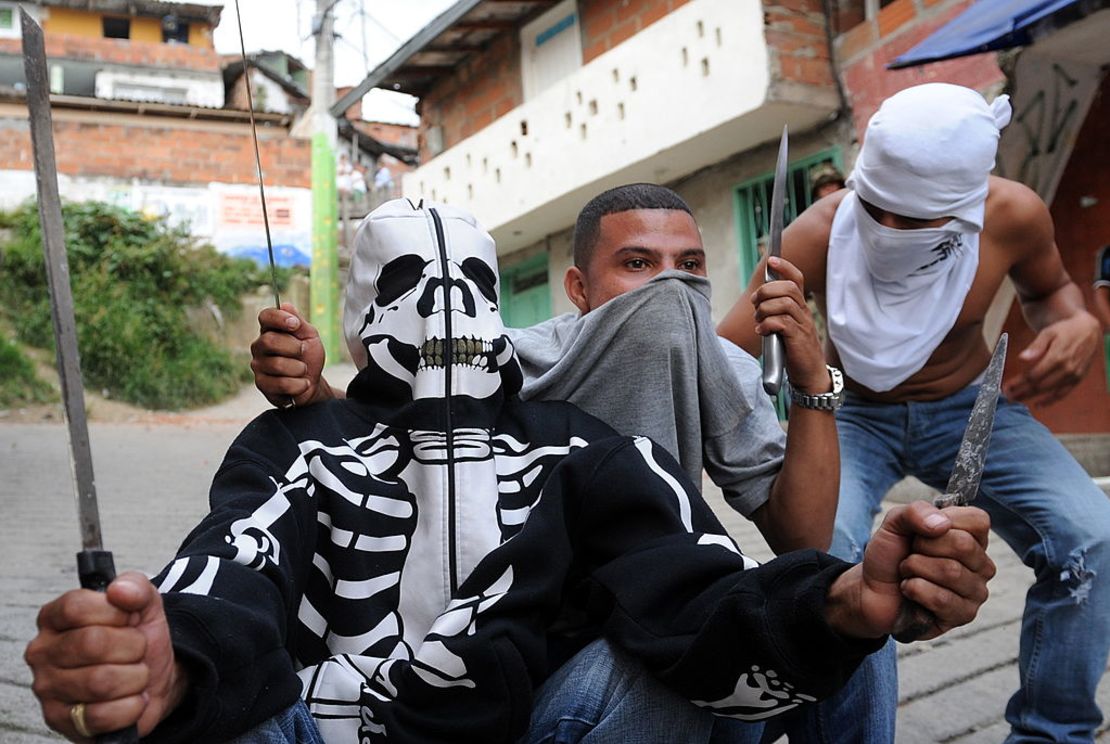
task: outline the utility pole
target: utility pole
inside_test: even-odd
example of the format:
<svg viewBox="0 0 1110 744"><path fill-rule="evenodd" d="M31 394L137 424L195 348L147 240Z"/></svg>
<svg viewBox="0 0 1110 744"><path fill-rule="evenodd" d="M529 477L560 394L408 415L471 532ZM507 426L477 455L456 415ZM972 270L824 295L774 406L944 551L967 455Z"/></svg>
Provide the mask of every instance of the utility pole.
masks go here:
<svg viewBox="0 0 1110 744"><path fill-rule="evenodd" d="M329 111L335 100L334 75L334 17L332 11L337 0L316 0L316 15L313 22L316 48L311 104L293 133L298 136L311 137L311 180L313 211L313 246L310 279L310 320L317 328L328 359L337 361L342 358L342 349L338 300L337 211L336 163L337 123Z"/></svg>

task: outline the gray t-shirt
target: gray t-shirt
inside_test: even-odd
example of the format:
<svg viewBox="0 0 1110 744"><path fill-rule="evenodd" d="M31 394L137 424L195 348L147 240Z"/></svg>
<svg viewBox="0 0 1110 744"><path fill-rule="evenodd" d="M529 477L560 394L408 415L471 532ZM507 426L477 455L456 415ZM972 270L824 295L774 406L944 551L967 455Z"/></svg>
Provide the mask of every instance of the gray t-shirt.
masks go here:
<svg viewBox="0 0 1110 744"><path fill-rule="evenodd" d="M785 435L760 382L761 372L758 362L740 348L717 336L711 319L708 280L684 272L670 271L584 315L566 314L525 329L508 329L525 373L523 399L568 400L625 434L648 436L671 452L700 488L702 467L722 490L731 507L747 517L769 499L771 486L781 467L785 450Z"/></svg>

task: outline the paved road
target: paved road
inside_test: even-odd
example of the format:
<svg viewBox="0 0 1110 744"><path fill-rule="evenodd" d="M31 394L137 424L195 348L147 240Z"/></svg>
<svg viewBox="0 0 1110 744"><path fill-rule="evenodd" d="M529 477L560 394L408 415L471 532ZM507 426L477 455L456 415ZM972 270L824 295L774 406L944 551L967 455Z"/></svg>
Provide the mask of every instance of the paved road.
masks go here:
<svg viewBox="0 0 1110 744"><path fill-rule="evenodd" d="M22 661L23 648L33 634L36 608L48 599L77 585L73 557L78 542L64 428L55 424L0 424L0 551L0 588L0 741L4 744L40 744L57 740L45 729L29 688L30 675ZM188 415L151 417L130 423L93 424L90 433L107 546L115 552L117 566L155 573L206 509L207 486L224 451L245 421L264 405L257 395L248 392L228 405ZM976 744L1001 741L1007 732L1001 718L1006 699L1016 686L1017 637L1023 597L1032 577L1000 540L995 540L991 552L999 567L991 597L974 623L933 642L902 647L900 657L901 694L898 743L954 742ZM753 528L711 495L710 499L746 551L763 560L771 555ZM1110 678L1104 677L1099 696L1103 710L1110 711ZM1110 743L1105 727L1098 741Z"/></svg>

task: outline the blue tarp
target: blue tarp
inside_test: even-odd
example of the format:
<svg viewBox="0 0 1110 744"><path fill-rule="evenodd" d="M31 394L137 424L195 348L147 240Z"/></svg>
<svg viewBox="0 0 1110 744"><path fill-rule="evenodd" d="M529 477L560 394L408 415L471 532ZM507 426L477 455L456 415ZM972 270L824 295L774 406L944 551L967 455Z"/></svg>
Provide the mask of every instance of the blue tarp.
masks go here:
<svg viewBox="0 0 1110 744"><path fill-rule="evenodd" d="M892 70L951 58L1027 45L1034 41L1030 33L1035 24L1077 4L1080 0L979 0L907 52L886 65Z"/></svg>

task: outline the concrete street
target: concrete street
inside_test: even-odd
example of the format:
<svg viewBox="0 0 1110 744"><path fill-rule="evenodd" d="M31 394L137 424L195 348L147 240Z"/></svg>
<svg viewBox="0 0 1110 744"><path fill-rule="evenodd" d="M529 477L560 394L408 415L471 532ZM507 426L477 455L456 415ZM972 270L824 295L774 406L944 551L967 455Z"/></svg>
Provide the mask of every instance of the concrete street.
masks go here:
<svg viewBox="0 0 1110 744"><path fill-rule="evenodd" d="M13 424L0 421L0 585L4 589L0 603L0 743L37 744L59 740L46 729L30 689L30 675L22 660L23 648L33 635L38 605L77 585L73 556L78 547L65 429L59 424ZM156 572L169 558L190 527L206 512L206 488L226 448L245 422L266 405L252 388L224 406L181 415L146 415L125 423L93 423L91 437L106 546L114 551L117 568ZM990 551L1000 570L991 587L991 596L975 622L935 641L900 647L899 744L938 742L977 744L1002 741L1008 730L1002 718L1005 702L1017 685L1018 632L1024 595L1032 575L998 538ZM751 525L724 507L717 494L709 494L724 521L746 551L764 561L770 554ZM1102 710L1110 712L1110 675L1104 676L1099 695ZM1098 741L1110 742L1105 723Z"/></svg>

